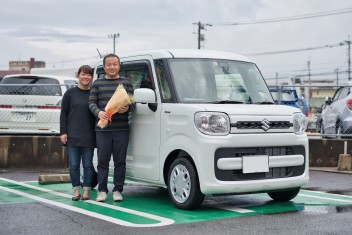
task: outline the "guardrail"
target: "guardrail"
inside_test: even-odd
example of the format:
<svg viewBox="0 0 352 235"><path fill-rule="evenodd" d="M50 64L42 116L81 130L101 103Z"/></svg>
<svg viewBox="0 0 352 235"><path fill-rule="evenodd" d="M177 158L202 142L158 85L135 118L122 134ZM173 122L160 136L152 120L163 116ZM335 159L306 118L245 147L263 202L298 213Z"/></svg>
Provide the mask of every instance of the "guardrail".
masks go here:
<svg viewBox="0 0 352 235"><path fill-rule="evenodd" d="M310 136L318 136L324 138L337 138L352 137L352 97L351 86L325 85L282 85L278 86L269 86L277 105L287 105L294 106L301 109L303 113L307 115L308 123L307 134ZM25 85L21 84L13 85L0 84L0 134L40 134L59 135L59 121L61 102L62 97L68 85L39 84L29 84Z"/></svg>

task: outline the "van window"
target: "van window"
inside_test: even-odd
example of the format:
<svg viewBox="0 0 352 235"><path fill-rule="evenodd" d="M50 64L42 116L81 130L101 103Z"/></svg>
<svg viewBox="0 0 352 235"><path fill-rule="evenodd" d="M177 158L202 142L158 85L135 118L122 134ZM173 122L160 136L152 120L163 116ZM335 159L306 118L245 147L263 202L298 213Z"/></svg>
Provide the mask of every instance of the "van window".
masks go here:
<svg viewBox="0 0 352 235"><path fill-rule="evenodd" d="M141 88L149 88L154 90L154 85L151 73L147 62L139 62L137 63L124 63L120 71L121 76L123 76L130 79L134 89Z"/></svg>
<svg viewBox="0 0 352 235"><path fill-rule="evenodd" d="M96 75L98 79L104 77L106 73L105 72L103 65L99 65L96 69L95 73L98 75Z"/></svg>
<svg viewBox="0 0 352 235"><path fill-rule="evenodd" d="M273 102L271 95L262 77L255 64L251 63L226 60L206 59L169 59L169 63L177 95L179 102L189 103L206 102L223 102L246 103Z"/></svg>
<svg viewBox="0 0 352 235"><path fill-rule="evenodd" d="M167 79L165 69L164 62L161 60L156 60L154 63L157 80L159 84L162 100L164 102L171 102L172 96L171 97L170 85Z"/></svg>

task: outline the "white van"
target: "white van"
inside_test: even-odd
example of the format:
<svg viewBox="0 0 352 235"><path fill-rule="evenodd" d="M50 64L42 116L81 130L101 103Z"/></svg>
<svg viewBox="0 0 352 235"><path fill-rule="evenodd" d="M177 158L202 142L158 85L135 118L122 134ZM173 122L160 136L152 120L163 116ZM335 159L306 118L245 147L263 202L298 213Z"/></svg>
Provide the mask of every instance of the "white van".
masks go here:
<svg viewBox="0 0 352 235"><path fill-rule="evenodd" d="M301 187L308 183L308 140L305 133L306 119L299 109L287 106L275 105L273 99L261 74L256 65L246 57L224 52L200 50L158 50L125 55L121 55L121 76L130 78L135 89L134 94L135 108L131 116L130 142L127 159L127 178L136 181L140 181L167 188L171 199L178 209L195 209L200 205L207 194L240 194L266 192L273 200L284 201L293 199L298 193ZM96 67L96 78L102 74L102 61Z"/></svg>
<svg viewBox="0 0 352 235"><path fill-rule="evenodd" d="M60 117L61 101L64 94L68 88L76 85L78 80L73 77L66 77L54 75L34 74L18 74L14 75L6 75L0 82L0 134L30 134L53 135L59 135L60 129Z"/></svg>

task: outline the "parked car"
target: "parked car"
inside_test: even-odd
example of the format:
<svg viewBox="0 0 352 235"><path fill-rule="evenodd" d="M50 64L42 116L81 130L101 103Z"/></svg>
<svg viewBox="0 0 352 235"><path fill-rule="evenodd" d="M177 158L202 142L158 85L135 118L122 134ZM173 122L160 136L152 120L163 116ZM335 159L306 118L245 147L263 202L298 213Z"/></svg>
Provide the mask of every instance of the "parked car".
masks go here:
<svg viewBox="0 0 352 235"><path fill-rule="evenodd" d="M17 74L5 76L0 83L0 134L47 134L54 135L59 134L59 121L61 104L61 100L67 88L76 85L76 79L72 77L66 77L50 75Z"/></svg>
<svg viewBox="0 0 352 235"><path fill-rule="evenodd" d="M330 97L325 97L325 103L323 104L319 122L320 132L323 136L340 138L341 135L352 134L352 82L350 82L337 89L332 98Z"/></svg>
<svg viewBox="0 0 352 235"><path fill-rule="evenodd" d="M304 97L298 97L296 90L292 87L269 86L269 89L275 101L275 103L280 104L287 105L298 108L303 112L301 113L305 114L307 118L308 116L308 107L306 101Z"/></svg>

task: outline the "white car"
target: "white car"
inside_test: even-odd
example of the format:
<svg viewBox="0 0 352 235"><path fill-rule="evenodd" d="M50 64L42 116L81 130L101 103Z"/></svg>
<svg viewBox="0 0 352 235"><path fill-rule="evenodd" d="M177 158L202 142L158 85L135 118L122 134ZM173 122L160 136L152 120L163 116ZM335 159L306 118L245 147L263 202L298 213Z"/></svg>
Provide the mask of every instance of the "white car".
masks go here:
<svg viewBox="0 0 352 235"><path fill-rule="evenodd" d="M131 180L140 181L167 188L172 202L180 209L195 209L200 205L207 194L239 194L261 192L267 192L273 200L284 201L290 200L296 196L303 185L307 184L309 176L308 139L305 133L306 117L299 109L282 105L276 105L260 72L256 65L246 57L235 54L216 51L196 50L160 50L121 55L121 63L120 75L131 79L133 85L135 106L131 115L130 139L126 162L126 177ZM152 82L150 88L140 88L143 81L150 77ZM102 61L96 65L94 78L98 79Z"/></svg>
<svg viewBox="0 0 352 235"><path fill-rule="evenodd" d="M67 88L76 84L75 78L49 75L21 74L5 76L0 82L0 134L35 134L58 135L60 128L60 119L61 100Z"/></svg>

